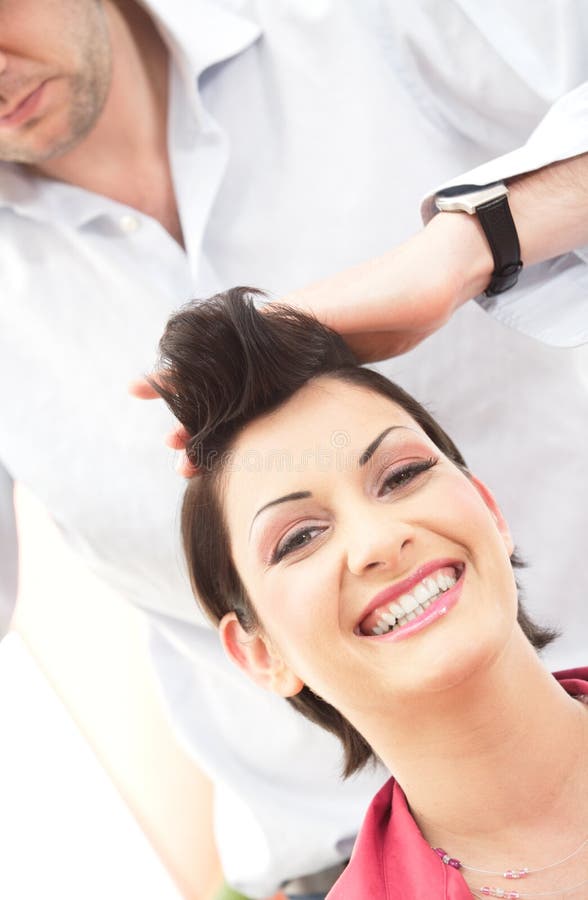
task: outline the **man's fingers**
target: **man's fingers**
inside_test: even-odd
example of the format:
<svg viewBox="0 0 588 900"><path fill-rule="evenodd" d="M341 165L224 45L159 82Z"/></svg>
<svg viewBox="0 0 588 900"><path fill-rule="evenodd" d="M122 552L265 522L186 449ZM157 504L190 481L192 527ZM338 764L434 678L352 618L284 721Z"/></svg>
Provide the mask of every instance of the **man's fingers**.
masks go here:
<svg viewBox="0 0 588 900"><path fill-rule="evenodd" d="M165 436L165 444L174 450L180 451L175 466L177 472L186 479L198 474L198 468L191 463L186 454L185 449L191 435L183 425L179 424ZM128 392L133 396L140 399L158 399L160 395L145 378L138 378L130 382L128 386ZM157 380L157 375L153 375L154 379Z"/></svg>
<svg viewBox="0 0 588 900"><path fill-rule="evenodd" d="M175 467L177 472L182 476L186 478L190 478L199 473L198 468L192 465L184 451L181 451L178 456Z"/></svg>
<svg viewBox="0 0 588 900"><path fill-rule="evenodd" d="M175 429L166 435L165 442L168 447L179 451L175 464L176 471L182 476L189 479L198 473L198 468L191 463L185 451L186 444L190 437L189 434L183 426L179 426Z"/></svg>
<svg viewBox="0 0 588 900"><path fill-rule="evenodd" d="M139 399L156 399L161 398L159 394L145 378L138 378L131 381L128 386L128 392L133 396Z"/></svg>
<svg viewBox="0 0 588 900"><path fill-rule="evenodd" d="M190 434L182 425L178 425L174 430L168 433L165 439L166 445L179 452L175 465L176 471L182 476L189 479L198 473L198 468L191 463L185 451L186 444L190 438Z"/></svg>
<svg viewBox="0 0 588 900"><path fill-rule="evenodd" d="M179 425L165 436L165 444L169 447L175 450L185 450L186 445L190 438L190 433L181 425Z"/></svg>

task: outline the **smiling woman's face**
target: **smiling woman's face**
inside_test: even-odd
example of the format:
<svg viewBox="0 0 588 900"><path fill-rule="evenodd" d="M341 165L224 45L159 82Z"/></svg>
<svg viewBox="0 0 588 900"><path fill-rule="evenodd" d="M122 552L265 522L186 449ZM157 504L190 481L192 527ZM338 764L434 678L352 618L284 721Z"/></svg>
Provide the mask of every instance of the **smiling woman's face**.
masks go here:
<svg viewBox="0 0 588 900"><path fill-rule="evenodd" d="M387 398L372 391L325 376L307 385L276 411L253 422L239 435L223 486L223 501L234 562L262 624L262 634L244 639L231 615L220 625L226 647L251 676L285 695L293 693L305 683L353 722L359 713L383 710L394 700L453 687L500 655L515 629L517 594L509 558L512 548L510 535L490 494L443 456L408 413Z"/></svg>

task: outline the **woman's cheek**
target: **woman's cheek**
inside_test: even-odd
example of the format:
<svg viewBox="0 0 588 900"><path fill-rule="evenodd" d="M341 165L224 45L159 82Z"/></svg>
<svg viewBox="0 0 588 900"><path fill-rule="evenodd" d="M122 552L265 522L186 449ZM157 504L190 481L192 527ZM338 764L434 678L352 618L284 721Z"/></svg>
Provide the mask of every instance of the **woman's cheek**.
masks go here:
<svg viewBox="0 0 588 900"><path fill-rule="evenodd" d="M298 650L321 644L326 634L332 633L337 621L337 583L323 560L307 558L283 568L274 584L275 594L272 611L272 623L275 630L277 626L293 648L298 644Z"/></svg>
<svg viewBox="0 0 588 900"><path fill-rule="evenodd" d="M491 513L473 483L464 477L453 478L449 491L447 484L440 490L437 498L432 498L439 524L443 529L465 544L469 543L475 536L479 529L488 528L492 523Z"/></svg>

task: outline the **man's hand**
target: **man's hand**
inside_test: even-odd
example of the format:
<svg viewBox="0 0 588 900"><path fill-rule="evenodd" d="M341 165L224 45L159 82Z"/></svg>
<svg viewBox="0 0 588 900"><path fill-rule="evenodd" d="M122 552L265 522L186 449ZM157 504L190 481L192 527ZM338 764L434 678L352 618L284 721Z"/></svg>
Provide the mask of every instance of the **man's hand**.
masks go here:
<svg viewBox="0 0 588 900"><path fill-rule="evenodd" d="M490 278L492 258L480 226L468 216L440 214L419 234L385 254L282 298L278 301L311 312L320 320L341 333L361 362L375 361L405 352L442 326L460 304L483 290ZM180 423L165 438L166 445L179 452L176 469L183 476L189 478L199 473L186 456L185 448L190 435ZM140 399L159 399L159 394L143 377L129 384L129 393ZM270 314L272 303L264 308ZM462 264L467 253L468 265Z"/></svg>
<svg viewBox="0 0 588 900"><path fill-rule="evenodd" d="M190 436L188 431L178 422L176 427L165 436L164 441L166 445L179 452L176 464L176 469L180 475L189 478L197 474L198 470L190 461L187 456L185 449ZM145 378L140 378L131 382L128 387L129 393L139 399L160 399L160 395ZM153 375L153 379L157 380L157 375Z"/></svg>

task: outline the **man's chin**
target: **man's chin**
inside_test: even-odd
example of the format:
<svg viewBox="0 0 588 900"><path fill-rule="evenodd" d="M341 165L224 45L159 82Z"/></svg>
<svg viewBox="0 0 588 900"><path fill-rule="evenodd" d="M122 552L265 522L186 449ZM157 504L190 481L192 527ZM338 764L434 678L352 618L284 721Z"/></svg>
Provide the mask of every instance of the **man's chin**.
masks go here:
<svg viewBox="0 0 588 900"><path fill-rule="evenodd" d="M42 149L38 148L21 145L17 147L10 147L6 148L0 144L0 161L4 162L28 165L32 167L39 166L63 154L59 149L51 148Z"/></svg>
<svg viewBox="0 0 588 900"><path fill-rule="evenodd" d="M29 128L23 129L19 139L3 142L0 134L0 161L16 163L33 166L40 166L65 155L79 144L85 136L85 132L81 134L63 134L52 136L42 135L41 123L37 123L37 128L33 122L27 124Z"/></svg>

